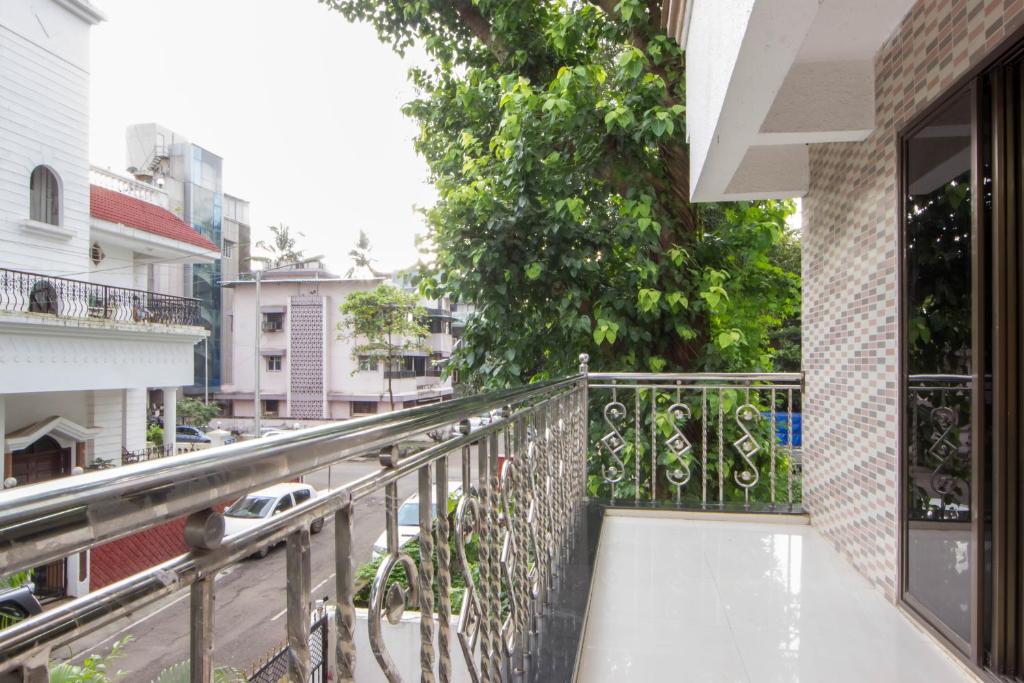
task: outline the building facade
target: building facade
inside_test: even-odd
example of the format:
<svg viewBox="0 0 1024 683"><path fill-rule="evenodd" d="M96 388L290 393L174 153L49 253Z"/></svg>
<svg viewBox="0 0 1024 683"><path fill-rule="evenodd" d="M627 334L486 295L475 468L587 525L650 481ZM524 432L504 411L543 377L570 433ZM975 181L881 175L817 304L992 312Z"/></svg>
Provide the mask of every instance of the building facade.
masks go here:
<svg viewBox="0 0 1024 683"><path fill-rule="evenodd" d="M673 2L665 19L686 49L692 197L700 201L803 196L804 495L814 524L863 575L979 672L1021 676L1024 671L1021 541L1021 316L1020 114L1024 111L1020 56L1024 31L1024 4L999 0L770 1L765 0Z"/></svg>
<svg viewBox="0 0 1024 683"><path fill-rule="evenodd" d="M452 344L450 314L443 302L425 302L430 332L423 351L410 352L398 367L388 369L377 359L353 355L354 342L339 326L344 320L338 308L352 292L373 290L384 278L349 279L335 276L315 263L304 267L265 271L261 277L260 298L257 306L255 281L250 278L225 283L225 290L232 290L232 308L225 312L225 326L232 330L231 362L234 382L224 385L215 398L228 404L224 422L244 431L250 428L254 414L256 358L254 352L258 328L261 412L265 425L292 425L295 420L337 420L389 411L391 407L388 382L390 378L396 409L448 399L452 392L450 382L441 380L438 364L450 355Z"/></svg>
<svg viewBox="0 0 1024 683"><path fill-rule="evenodd" d="M129 125L126 134L128 171L138 180L161 189L168 195L169 210L218 247L223 256L214 263L193 265L189 270L191 295L201 301L204 324L210 333L207 343L196 348L194 384L185 391L194 394L206 394L217 389L223 381L224 364L222 351L231 336L222 329L225 308L224 291L220 283L246 270L249 250L248 202L225 194L223 188L223 159L179 134L155 123Z"/></svg>
<svg viewBox="0 0 1024 683"><path fill-rule="evenodd" d="M249 202L225 193L224 198L223 233L221 265L223 281L236 281L244 274L251 272L251 231L249 215ZM231 384L233 380L233 355L230 351L233 345L233 330L231 325L222 323L221 328L221 345L220 374L221 384ZM226 318L234 308L233 296L235 291L231 288L222 288L221 292L223 316Z"/></svg>
<svg viewBox="0 0 1024 683"><path fill-rule="evenodd" d="M219 257L217 248L168 211L164 195L127 178L89 168L88 155L89 30L103 18L91 4L82 0L49 0L35 3L4 3L0 8L0 89L12 95L0 109L0 332L0 476L5 490L79 473L87 468L119 465L124 455L145 447L148 392L154 389L166 397L173 425L174 397L181 386L193 382L193 348L207 336L199 321L198 302L186 296L182 264L213 265ZM44 597L83 594L89 587L89 553L81 553L36 569L37 592ZM163 264L176 263L177 275ZM173 429L167 441L173 449Z"/></svg>

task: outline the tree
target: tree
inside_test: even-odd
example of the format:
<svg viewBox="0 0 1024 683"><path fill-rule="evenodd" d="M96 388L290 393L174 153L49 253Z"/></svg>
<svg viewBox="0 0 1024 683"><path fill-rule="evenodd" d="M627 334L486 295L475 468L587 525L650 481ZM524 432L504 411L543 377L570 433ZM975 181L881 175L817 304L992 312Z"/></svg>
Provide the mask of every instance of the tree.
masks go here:
<svg viewBox="0 0 1024 683"><path fill-rule="evenodd" d="M372 290L350 294L338 309L345 317L338 325L338 330L346 337L354 339L353 357L358 360L359 355L366 355L384 364L391 411L395 409L392 379L394 371L399 368L402 358L409 352L425 349L423 341L429 331L420 321L426 317L426 312L418 303L417 297L384 282Z"/></svg>
<svg viewBox="0 0 1024 683"><path fill-rule="evenodd" d="M214 403L206 403L197 399L185 398L177 402L176 412L179 422L195 426L201 428L205 428L214 417L220 415L221 410L220 406ZM174 429L173 425L169 428Z"/></svg>
<svg viewBox="0 0 1024 683"><path fill-rule="evenodd" d="M371 252L372 248L369 239L364 230L360 229L359 237L354 249L350 250L348 254L353 261L353 267L346 272L346 277L352 278L361 269L368 272L374 277L387 277L387 274L375 269L374 264L377 260L371 257Z"/></svg>
<svg viewBox="0 0 1024 683"><path fill-rule="evenodd" d="M296 248L297 242L289 227L282 223L275 226L268 226L274 238L269 242L262 240L255 242L256 247L269 253L264 256L252 256L251 260L265 263L270 267L276 267L292 263L299 262L303 259L304 251ZM294 233L300 237L305 237L304 233L297 231Z"/></svg>
<svg viewBox="0 0 1024 683"><path fill-rule="evenodd" d="M684 69L681 48L661 30L662 4L656 0L453 0L320 0L350 19L368 22L399 52L417 42L431 56L431 66L410 71L419 94L404 110L421 125L416 145L428 164L440 199L426 214L434 262L423 270L420 285L426 297L475 302L477 309L449 366L490 386L516 384L574 371L579 352L589 352L594 369L637 370L769 370L773 363L768 333L799 309L799 276L772 263L772 250L784 234L790 202L763 201L699 206L689 203L689 154L684 126Z"/></svg>

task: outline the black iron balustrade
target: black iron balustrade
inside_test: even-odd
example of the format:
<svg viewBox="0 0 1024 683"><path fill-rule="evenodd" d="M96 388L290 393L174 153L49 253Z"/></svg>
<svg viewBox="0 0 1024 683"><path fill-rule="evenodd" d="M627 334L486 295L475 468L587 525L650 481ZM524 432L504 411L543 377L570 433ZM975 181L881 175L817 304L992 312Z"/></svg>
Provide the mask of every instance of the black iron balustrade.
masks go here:
<svg viewBox="0 0 1024 683"><path fill-rule="evenodd" d="M174 455L174 447L168 443L160 446L150 446L140 449L122 449L122 464L126 465Z"/></svg>
<svg viewBox="0 0 1024 683"><path fill-rule="evenodd" d="M46 314L63 318L110 320L128 322L202 326L200 303L197 299L181 297L127 288L117 287L60 277L0 268L0 311Z"/></svg>

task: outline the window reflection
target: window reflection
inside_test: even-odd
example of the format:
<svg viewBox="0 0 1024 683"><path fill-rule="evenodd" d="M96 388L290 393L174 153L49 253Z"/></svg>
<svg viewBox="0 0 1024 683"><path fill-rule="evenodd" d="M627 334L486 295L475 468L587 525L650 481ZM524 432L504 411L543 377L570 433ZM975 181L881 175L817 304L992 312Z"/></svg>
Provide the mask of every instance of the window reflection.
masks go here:
<svg viewBox="0 0 1024 683"><path fill-rule="evenodd" d="M907 388L906 403L906 490L907 592L966 641L970 637L971 397L972 308L971 291L971 107L968 92L946 105L928 124L907 141L905 203L906 295L905 324Z"/></svg>

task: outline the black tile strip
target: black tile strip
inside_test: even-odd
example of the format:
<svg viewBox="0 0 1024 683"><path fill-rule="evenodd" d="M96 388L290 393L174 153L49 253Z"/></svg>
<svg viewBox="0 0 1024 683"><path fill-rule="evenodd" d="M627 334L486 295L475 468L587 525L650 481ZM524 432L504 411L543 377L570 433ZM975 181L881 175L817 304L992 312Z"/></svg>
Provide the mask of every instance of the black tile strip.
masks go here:
<svg viewBox="0 0 1024 683"><path fill-rule="evenodd" d="M595 501L588 501L584 509L570 556L550 597L550 605L538 624L538 633L531 641L533 654L526 658L523 675L514 679L525 683L567 683L572 681L577 654L582 641L585 615L589 597L605 509L604 505Z"/></svg>

